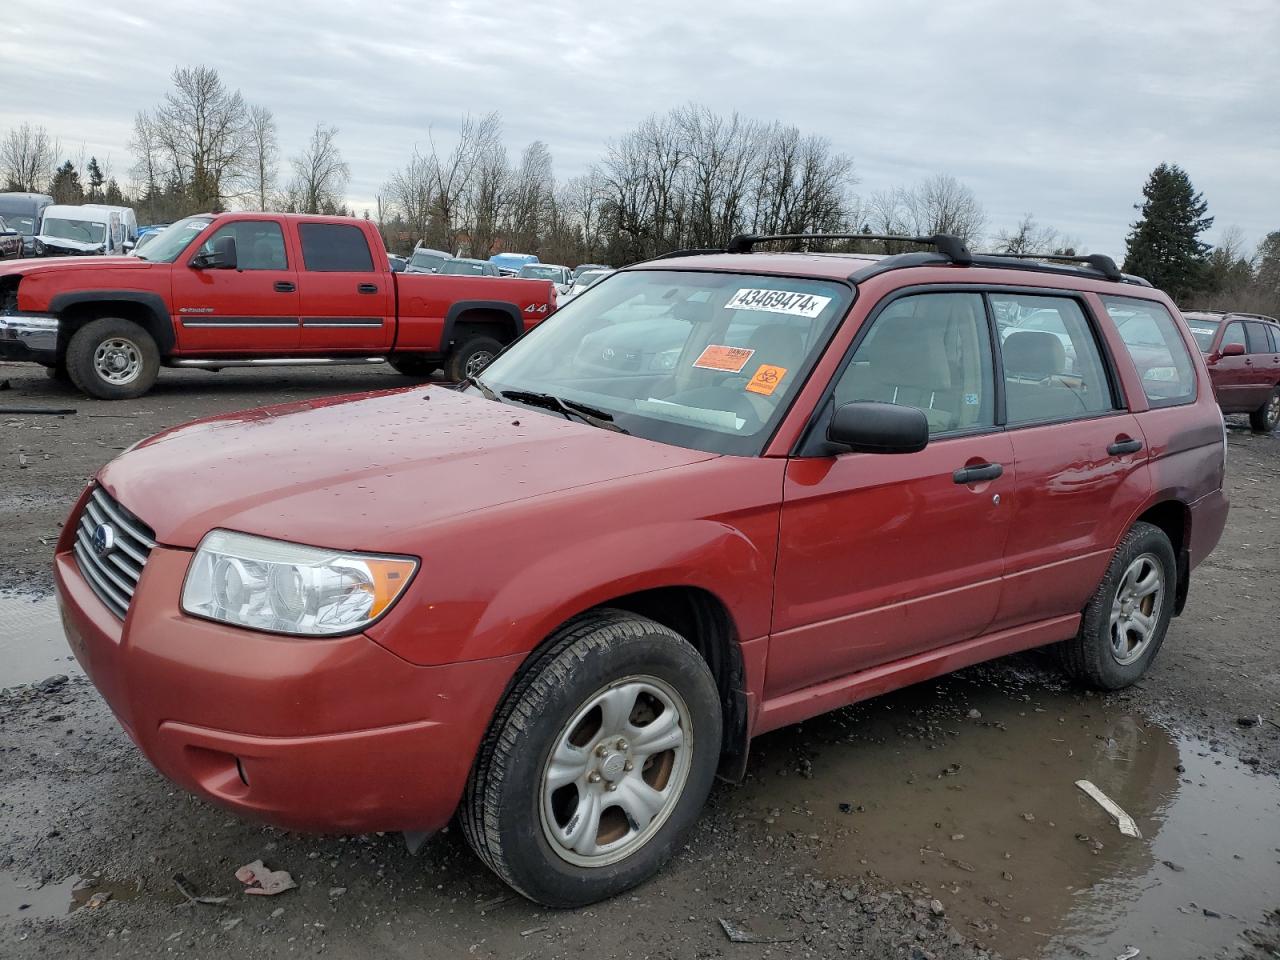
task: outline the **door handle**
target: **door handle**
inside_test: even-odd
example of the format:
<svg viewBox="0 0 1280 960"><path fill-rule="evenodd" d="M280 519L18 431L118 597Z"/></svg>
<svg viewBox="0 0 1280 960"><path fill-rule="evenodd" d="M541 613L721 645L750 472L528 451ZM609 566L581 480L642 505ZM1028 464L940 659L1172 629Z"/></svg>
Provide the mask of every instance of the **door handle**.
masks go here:
<svg viewBox="0 0 1280 960"><path fill-rule="evenodd" d="M293 282L285 281L278 281L274 283L274 289L276 292L287 293L293 292L297 289Z"/></svg>
<svg viewBox="0 0 1280 960"><path fill-rule="evenodd" d="M378 291L378 285L371 283L359 283L357 287L358 292L362 294L376 294Z"/></svg>
<svg viewBox="0 0 1280 960"><path fill-rule="evenodd" d="M957 484L971 484L996 479L1002 475L1003 469L1000 464L985 463L961 468L953 472L953 481Z"/></svg>
<svg viewBox="0 0 1280 960"><path fill-rule="evenodd" d="M1116 456L1135 453L1142 449L1143 442L1138 439L1117 440L1117 441L1108 446L1107 451L1109 455Z"/></svg>

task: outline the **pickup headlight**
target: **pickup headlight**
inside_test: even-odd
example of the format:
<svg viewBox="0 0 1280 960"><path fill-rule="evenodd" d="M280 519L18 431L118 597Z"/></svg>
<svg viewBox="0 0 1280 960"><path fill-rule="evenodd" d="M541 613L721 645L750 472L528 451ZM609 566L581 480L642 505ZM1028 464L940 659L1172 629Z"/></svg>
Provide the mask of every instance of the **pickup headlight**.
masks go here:
<svg viewBox="0 0 1280 960"><path fill-rule="evenodd" d="M417 570L417 559L334 551L216 529L203 537L188 572L182 594L182 609L189 614L257 630L305 636L331 636L355 632L374 622L394 604Z"/></svg>

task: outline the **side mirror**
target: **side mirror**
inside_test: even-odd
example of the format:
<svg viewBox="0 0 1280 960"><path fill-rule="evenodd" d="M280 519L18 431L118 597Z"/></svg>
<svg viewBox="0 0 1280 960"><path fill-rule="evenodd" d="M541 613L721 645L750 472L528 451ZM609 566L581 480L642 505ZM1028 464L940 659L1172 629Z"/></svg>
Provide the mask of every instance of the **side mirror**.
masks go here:
<svg viewBox="0 0 1280 960"><path fill-rule="evenodd" d="M1237 342L1224 345L1221 349L1220 355L1224 357L1235 356L1242 356L1246 354L1246 350L1245 345Z"/></svg>
<svg viewBox="0 0 1280 960"><path fill-rule="evenodd" d="M216 241L212 253L199 253L191 260L191 266L197 269L236 269L238 263L235 237L229 235L221 237Z"/></svg>
<svg viewBox="0 0 1280 960"><path fill-rule="evenodd" d="M923 411L913 407L874 401L855 401L842 404L835 410L827 430L827 439L833 443L843 445L855 452L894 454L916 453L922 450L928 445L929 431L928 421Z"/></svg>

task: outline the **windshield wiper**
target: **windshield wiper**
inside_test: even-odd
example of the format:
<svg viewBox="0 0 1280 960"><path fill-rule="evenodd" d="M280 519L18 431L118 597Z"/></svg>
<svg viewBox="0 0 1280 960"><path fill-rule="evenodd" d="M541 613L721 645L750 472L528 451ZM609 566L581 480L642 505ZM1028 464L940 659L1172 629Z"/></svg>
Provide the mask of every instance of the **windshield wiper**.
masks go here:
<svg viewBox="0 0 1280 960"><path fill-rule="evenodd" d="M469 375L463 379L462 384L476 387L488 400L497 401L501 399L499 395L475 376Z"/></svg>
<svg viewBox="0 0 1280 960"><path fill-rule="evenodd" d="M574 417L589 425L619 433L628 434L628 430L613 422L613 415L601 409L545 393L519 390L505 390L498 393L503 400L511 400L531 406L540 407L561 413L567 417Z"/></svg>

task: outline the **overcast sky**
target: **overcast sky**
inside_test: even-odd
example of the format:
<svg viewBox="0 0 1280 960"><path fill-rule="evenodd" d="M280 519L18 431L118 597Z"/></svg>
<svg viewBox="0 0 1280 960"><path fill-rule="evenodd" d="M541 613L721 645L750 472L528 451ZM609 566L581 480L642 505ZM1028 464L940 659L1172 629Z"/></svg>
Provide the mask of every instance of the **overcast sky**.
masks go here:
<svg viewBox="0 0 1280 960"><path fill-rule="evenodd" d="M112 174L128 179L131 118L163 97L173 65L209 64L248 99L275 111L285 155L295 152L318 119L335 125L353 174L348 196L358 210L370 205L383 182L428 135L447 142L463 112L502 112L511 156L536 137L550 145L559 178L581 173L602 154L604 144L650 114L690 101L823 134L854 159L861 194L948 172L972 187L986 206L989 234L1029 213L1079 239L1092 251L1119 254L1145 177L1161 160L1184 166L1217 219L1210 240L1234 223L1252 245L1280 224L1280 7L1278 0L1076 0L1069 5L1007 0L798 3L781 0L689 0L619 4L573 0L413 2L179 0L6 0L0 34L0 133L24 119L46 125L70 154L108 156Z"/></svg>

